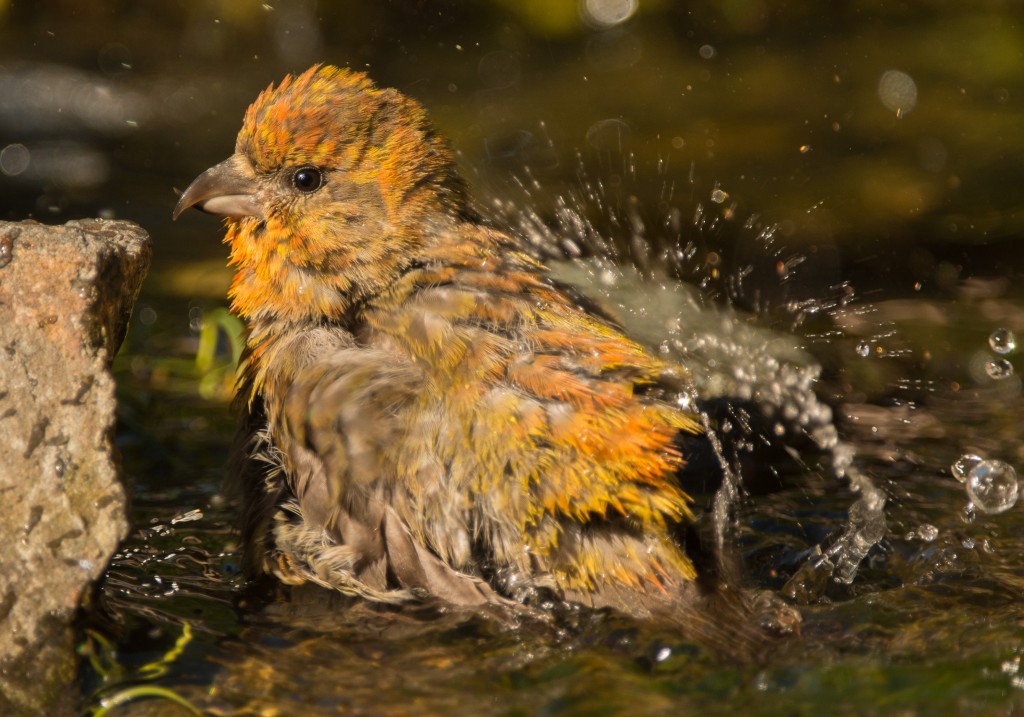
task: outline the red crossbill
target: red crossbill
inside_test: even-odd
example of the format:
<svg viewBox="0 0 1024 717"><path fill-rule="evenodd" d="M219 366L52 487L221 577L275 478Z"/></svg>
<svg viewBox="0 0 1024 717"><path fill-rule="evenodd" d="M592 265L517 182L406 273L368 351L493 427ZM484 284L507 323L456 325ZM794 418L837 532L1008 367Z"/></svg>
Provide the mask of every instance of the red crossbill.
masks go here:
<svg viewBox="0 0 1024 717"><path fill-rule="evenodd" d="M651 354L578 293L556 282L513 236L486 225L473 214L450 152L417 102L392 89L378 89L365 75L322 65L267 88L248 110L232 156L198 177L179 200L175 216L191 206L226 218L230 260L235 272L229 299L249 331L239 390L247 411L244 534L248 567L291 583L311 582L376 601L397 602L428 596L463 605L526 599L541 589L566 600L643 615L682 615L706 598L684 535L693 518L690 500L676 478L684 463L678 436L700 430L686 403L687 372Z"/></svg>

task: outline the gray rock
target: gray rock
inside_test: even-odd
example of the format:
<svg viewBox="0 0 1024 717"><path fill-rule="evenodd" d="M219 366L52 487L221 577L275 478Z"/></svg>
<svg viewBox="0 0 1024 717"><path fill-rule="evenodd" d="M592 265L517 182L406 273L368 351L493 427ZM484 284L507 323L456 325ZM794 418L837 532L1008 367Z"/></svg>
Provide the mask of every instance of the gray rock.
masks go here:
<svg viewBox="0 0 1024 717"><path fill-rule="evenodd" d="M0 222L0 570L0 715L70 714L76 708L74 639L71 624L83 593L100 575L127 531L126 494L119 477L112 437L115 419L115 386L108 367L124 335L131 310L149 265L151 250L149 236L134 223L81 219L62 226Z"/></svg>

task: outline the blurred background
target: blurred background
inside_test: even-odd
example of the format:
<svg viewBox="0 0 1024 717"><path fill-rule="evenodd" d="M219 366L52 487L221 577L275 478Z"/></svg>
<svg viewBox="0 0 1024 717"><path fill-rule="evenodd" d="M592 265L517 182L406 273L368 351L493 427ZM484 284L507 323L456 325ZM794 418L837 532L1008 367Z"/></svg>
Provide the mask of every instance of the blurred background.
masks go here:
<svg viewBox="0 0 1024 717"><path fill-rule="evenodd" d="M311 691L324 715L352 705L375 713L406 714L409 704L436 713L656 714L685 705L709 714L760 713L872 713L881 702L900 712L1008 714L1020 701L1022 519L1015 512L976 518L948 467L957 457L976 452L1024 462L1014 332L1024 331L1024 200L1024 5L1013 0L836 2L745 0L334 0L0 0L0 218L55 223L91 216L133 220L152 234L155 260L116 366L122 411L118 440L136 490L136 531L111 568L101 594L102 616L84 649L115 654L117 669L84 671L86 691L156 681L222 715L274 707L284 714L310 709ZM223 309L230 276L218 221L194 211L171 223L177 190L230 153L245 109L263 87L319 61L348 66L421 100L454 148L479 205L490 215L550 222L567 203L590 215L613 244L626 242L641 218L652 246L667 246L690 235L706 239L702 276L738 276L749 261L767 266L758 289L797 304L781 320L762 313L762 322L794 330L826 368L819 392L834 406L841 431L890 498L889 530L851 587L805 613L811 654L784 650L768 668L724 669L664 636L610 620L554 647L546 637L509 632L490 623L441 621L411 632L337 616L315 624L289 607L256 611L240 596L231 500L219 491L234 422L228 406L241 329ZM821 472L808 469L801 490L757 502L759 514L737 528L760 583L775 588L845 519L850 494L823 495ZM847 310L833 300L837 290L858 298ZM773 249L750 249L767 227Z"/></svg>
<svg viewBox="0 0 1024 717"><path fill-rule="evenodd" d="M788 242L838 246L852 260L890 251L892 285L932 279L933 259L950 260L963 271L996 269L1018 254L1013 238L1022 228L1024 40L1018 3L984 0L964 6L942 2L772 3L755 0L717 2L654 0L492 0L488 2L259 2L247 0L138 1L4 0L0 3L0 166L4 217L54 222L91 214L131 219L149 229L156 242L156 281L187 287L179 274L200 259L220 257L215 228L196 214L173 227L167 220L176 195L201 170L230 152L244 109L267 84L318 61L350 66L421 100L460 154L467 174L475 182L528 168L547 184L574 180L576 151L626 150L635 156L638 195L649 204L664 199L666 185L673 185L675 202L716 183L747 212L781 224Z"/></svg>

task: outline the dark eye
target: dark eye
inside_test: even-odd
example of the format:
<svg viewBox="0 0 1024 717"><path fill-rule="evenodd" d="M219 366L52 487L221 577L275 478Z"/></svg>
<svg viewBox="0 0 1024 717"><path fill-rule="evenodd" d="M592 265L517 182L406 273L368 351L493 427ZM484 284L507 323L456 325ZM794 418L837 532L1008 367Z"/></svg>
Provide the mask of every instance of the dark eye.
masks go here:
<svg viewBox="0 0 1024 717"><path fill-rule="evenodd" d="M293 184L299 191L307 193L317 190L322 184L322 176L321 171L313 167L303 167L296 171L293 177Z"/></svg>

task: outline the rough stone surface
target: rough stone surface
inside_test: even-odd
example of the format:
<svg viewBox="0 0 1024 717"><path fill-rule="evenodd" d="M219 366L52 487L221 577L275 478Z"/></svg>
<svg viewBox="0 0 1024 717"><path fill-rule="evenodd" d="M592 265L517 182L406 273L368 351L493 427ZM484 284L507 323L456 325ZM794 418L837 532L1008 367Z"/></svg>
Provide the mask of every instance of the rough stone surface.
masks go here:
<svg viewBox="0 0 1024 717"><path fill-rule="evenodd" d="M150 262L151 249L148 235L134 223L81 219L62 226L0 222L0 532L0 715L71 714L75 709L75 657L71 623L84 591L100 576L127 530L126 495L118 475L112 438L115 416L115 393L109 364L122 340L133 305Z"/></svg>

